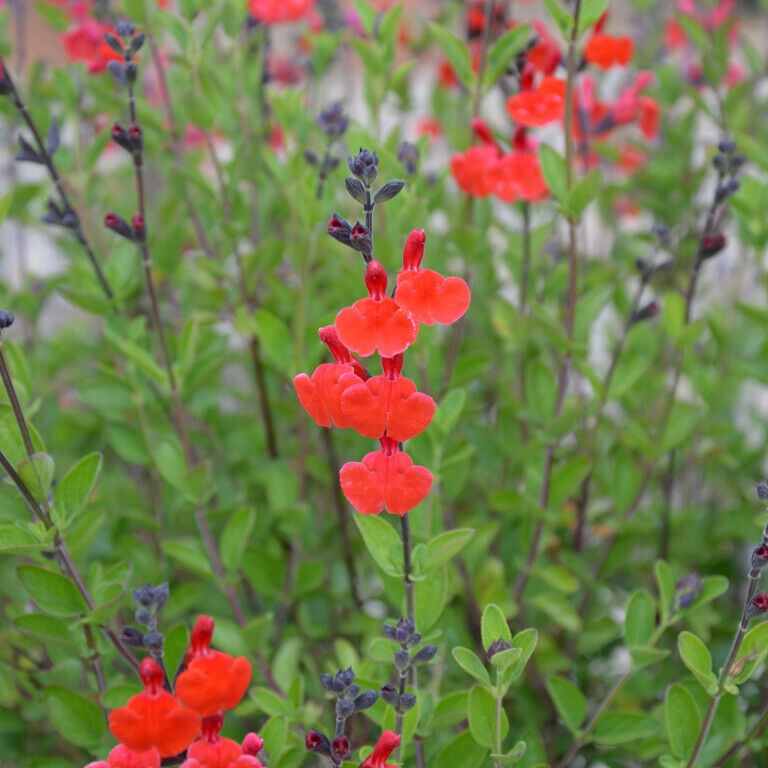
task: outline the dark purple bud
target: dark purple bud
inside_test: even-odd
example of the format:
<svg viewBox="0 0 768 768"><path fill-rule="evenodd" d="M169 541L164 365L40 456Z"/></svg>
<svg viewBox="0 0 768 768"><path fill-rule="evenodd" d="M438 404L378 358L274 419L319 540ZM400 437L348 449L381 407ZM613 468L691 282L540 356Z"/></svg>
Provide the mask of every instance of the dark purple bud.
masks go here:
<svg viewBox="0 0 768 768"><path fill-rule="evenodd" d="M134 235L133 230L127 222L115 213L110 212L105 215L104 220L105 226L119 235L127 239L132 240L134 239Z"/></svg>
<svg viewBox="0 0 768 768"><path fill-rule="evenodd" d="M392 180L389 181L377 191L374 197L374 203L382 203L392 199L393 198L398 195L405 185L405 182L401 180Z"/></svg>
<svg viewBox="0 0 768 768"><path fill-rule="evenodd" d="M756 616L764 614L768 611L768 595L764 592L758 592L752 599L749 606L748 605L745 618L750 619Z"/></svg>
<svg viewBox="0 0 768 768"><path fill-rule="evenodd" d="M412 659L412 663L414 666L428 663L437 655L437 648L432 645L426 645L418 651Z"/></svg>
<svg viewBox="0 0 768 768"><path fill-rule="evenodd" d="M134 152L141 152L143 149L143 133L141 128L136 124L132 124L128 130L128 136L131 148Z"/></svg>
<svg viewBox="0 0 768 768"><path fill-rule="evenodd" d="M110 33L106 33L104 36L104 40L111 49L121 56L125 53L123 45L120 39L114 35Z"/></svg>
<svg viewBox="0 0 768 768"><path fill-rule="evenodd" d="M341 762L349 758L351 754L351 750L349 741L345 735L334 738L331 744L331 757L336 761Z"/></svg>
<svg viewBox="0 0 768 768"><path fill-rule="evenodd" d="M390 706L394 707L397 705L398 697L398 692L392 684L386 683L381 687L380 692L381 699Z"/></svg>
<svg viewBox="0 0 768 768"><path fill-rule="evenodd" d="M2 58L0 58L0 95L7 96L14 92L13 85L9 74L6 69L5 64Z"/></svg>
<svg viewBox="0 0 768 768"><path fill-rule="evenodd" d="M366 192L364 186L358 179L351 177L347 177L345 180L345 185L349 195L358 202L364 205L366 204Z"/></svg>
<svg viewBox="0 0 768 768"><path fill-rule="evenodd" d="M135 25L128 19L122 18L116 23L115 30L119 36L126 40L131 38L134 34L135 30Z"/></svg>
<svg viewBox="0 0 768 768"><path fill-rule="evenodd" d="M388 624L383 624L383 633L388 639L393 640L397 640L396 631L396 627Z"/></svg>
<svg viewBox="0 0 768 768"><path fill-rule="evenodd" d="M378 698L378 692L371 690L366 690L356 697L354 701L354 707L356 712L362 711L367 709L374 705Z"/></svg>
<svg viewBox="0 0 768 768"><path fill-rule="evenodd" d="M305 150L303 154L305 159L308 164L314 167L319 163L319 159L316 153L311 150Z"/></svg>
<svg viewBox="0 0 768 768"><path fill-rule="evenodd" d="M377 177L378 171L378 157L375 151L373 152L361 148L356 156L348 158L348 165L351 173L361 181L364 185L369 187Z"/></svg>
<svg viewBox="0 0 768 768"><path fill-rule="evenodd" d="M122 148L132 153L133 148L126 129L118 123L115 123L111 131L111 139Z"/></svg>
<svg viewBox="0 0 768 768"><path fill-rule="evenodd" d="M366 227L361 222L357 221L351 231L350 238L350 244L352 248L362 253L366 260L370 258L372 251L372 243L370 235Z"/></svg>
<svg viewBox="0 0 768 768"><path fill-rule="evenodd" d="M702 579L696 574L687 574L678 581L676 585L677 599L678 608L682 609L691 605L701 592L702 586Z"/></svg>
<svg viewBox="0 0 768 768"><path fill-rule="evenodd" d="M22 135L18 139L20 147L20 152L16 154L15 159L20 162L29 162L39 164L44 164L45 160L26 140Z"/></svg>
<svg viewBox="0 0 768 768"><path fill-rule="evenodd" d="M409 175L413 175L418 170L419 154L419 149L416 144L402 140L398 146L397 151L397 157Z"/></svg>
<svg viewBox="0 0 768 768"><path fill-rule="evenodd" d="M416 632L406 641L405 645L408 649L414 647L420 643L422 639L422 635L420 633Z"/></svg>
<svg viewBox="0 0 768 768"><path fill-rule="evenodd" d="M126 644L135 647L144 647L144 634L134 627L125 627L121 629L120 637L121 641Z"/></svg>
<svg viewBox="0 0 768 768"><path fill-rule="evenodd" d="M332 692L334 691L334 686L336 681L334 676L328 673L321 673L320 679L322 687L327 691Z"/></svg>
<svg viewBox="0 0 768 768"><path fill-rule="evenodd" d="M736 147L736 143L732 140L728 139L724 139L719 142L717 146L719 151L724 154L731 154L735 151Z"/></svg>
<svg viewBox="0 0 768 768"><path fill-rule="evenodd" d="M336 703L336 715L338 719L345 720L355 712L355 705L353 700L342 697L341 696Z"/></svg>
<svg viewBox="0 0 768 768"><path fill-rule="evenodd" d="M313 728L305 735L305 748L309 751L330 757L331 751L331 745L327 736L318 730Z"/></svg>
<svg viewBox="0 0 768 768"><path fill-rule="evenodd" d="M704 258L708 258L712 257L721 251L727 243L726 238L723 234L717 234L704 237L701 242L700 249L701 256Z"/></svg>
<svg viewBox="0 0 768 768"><path fill-rule="evenodd" d="M108 69L111 74L117 83L122 86L127 87L129 81L126 76L126 65L116 60L111 60L108 64Z"/></svg>
<svg viewBox="0 0 768 768"><path fill-rule="evenodd" d="M398 707L401 711L405 712L413 708L416 703L416 696L412 694L404 694L399 697L398 703Z"/></svg>
<svg viewBox="0 0 768 768"><path fill-rule="evenodd" d="M394 658L394 663L397 669L402 671L408 669L410 665L410 658L409 654L407 650L401 649L395 653Z"/></svg>
<svg viewBox="0 0 768 768"><path fill-rule="evenodd" d="M653 318L659 314L660 308L660 304L656 301L651 301L632 315L629 322L632 324Z"/></svg>
<svg viewBox="0 0 768 768"><path fill-rule="evenodd" d="M0 310L0 331L11 327L14 322L15 318L14 314L12 312L4 310Z"/></svg>
<svg viewBox="0 0 768 768"><path fill-rule="evenodd" d="M145 40L145 33L139 33L133 37L126 53L126 58L134 55L143 47Z"/></svg>
<svg viewBox="0 0 768 768"><path fill-rule="evenodd" d="M136 213L132 218L131 223L132 223L134 239L139 242L143 242L146 237L146 227L144 217L140 214Z"/></svg>
<svg viewBox="0 0 768 768"><path fill-rule="evenodd" d="M348 119L344 112L344 108L342 102L335 102L320 113L317 120L318 127L331 138L337 138L344 134L348 126Z"/></svg>
<svg viewBox="0 0 768 768"><path fill-rule="evenodd" d="M341 217L334 213L327 225L327 232L332 237L343 244L351 247L351 243L352 225Z"/></svg>
<svg viewBox="0 0 768 768"><path fill-rule="evenodd" d="M147 633L144 637L144 646L151 655L156 656L162 654L164 645L164 640L163 635L155 631Z"/></svg>
<svg viewBox="0 0 768 768"><path fill-rule="evenodd" d="M756 492L758 497L761 501L768 502L768 482L760 482L756 487Z"/></svg>
<svg viewBox="0 0 768 768"><path fill-rule="evenodd" d="M512 647L511 643L503 639L496 639L491 644L487 650L486 655L489 661L498 653L511 649Z"/></svg>
<svg viewBox="0 0 768 768"><path fill-rule="evenodd" d="M127 62L124 66L124 73L127 83L132 84L136 81L138 73L138 68L135 62Z"/></svg>
<svg viewBox="0 0 768 768"><path fill-rule="evenodd" d="M337 677L342 684L346 687L352 685L355 680L355 675L351 667L344 670L339 670L337 673Z"/></svg>

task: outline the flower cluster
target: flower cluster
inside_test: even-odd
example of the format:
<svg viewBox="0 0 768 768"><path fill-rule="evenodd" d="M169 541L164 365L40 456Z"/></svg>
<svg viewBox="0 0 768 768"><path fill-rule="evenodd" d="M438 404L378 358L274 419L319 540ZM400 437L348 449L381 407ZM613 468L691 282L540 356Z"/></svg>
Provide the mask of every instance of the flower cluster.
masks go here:
<svg viewBox="0 0 768 768"><path fill-rule="evenodd" d="M367 222L351 224L334 213L327 228L332 237L362 254L366 265L365 280L368 296L337 312L334 325L321 328L318 336L328 347L335 362L322 364L309 376L303 373L293 379L300 402L312 418L322 427L352 428L363 436L378 440L381 448L366 455L361 462L349 462L340 469L340 483L345 496L355 509L364 514L377 514L384 510L396 515L405 515L429 494L433 477L427 468L415 465L401 445L419 434L431 423L436 404L428 395L418 392L414 381L402 375L404 351L416 340L420 325L450 324L462 317L470 304L470 290L461 278L444 276L422 266L426 234L421 230L412 231L405 242L402 265L392 295L387 294L388 277L382 264L373 258L371 232L374 206L392 198L404 187L401 181L388 181L374 195L371 186L379 174L377 153L362 150L348 161L352 176L345 181L349 194L363 204ZM375 353L381 358L381 374L372 376L352 352L367 358Z"/></svg>
<svg viewBox="0 0 768 768"><path fill-rule="evenodd" d="M184 768L263 768L258 756L264 743L255 733L248 734L241 744L219 735L224 722L223 712L236 708L251 682L251 663L243 657L233 657L210 647L214 626L213 619L201 615L194 625L189 645L173 685L162 665L154 658L145 658L138 667L143 690L109 714L109 730L120 743L110 752L107 760L92 763L86 768L160 768L161 761L171 757ZM146 587L134 594L134 599L141 607L136 611L140 621L154 628L151 633L157 634L155 619L157 611L167 597L167 589ZM142 640L146 646L150 646L148 632Z"/></svg>

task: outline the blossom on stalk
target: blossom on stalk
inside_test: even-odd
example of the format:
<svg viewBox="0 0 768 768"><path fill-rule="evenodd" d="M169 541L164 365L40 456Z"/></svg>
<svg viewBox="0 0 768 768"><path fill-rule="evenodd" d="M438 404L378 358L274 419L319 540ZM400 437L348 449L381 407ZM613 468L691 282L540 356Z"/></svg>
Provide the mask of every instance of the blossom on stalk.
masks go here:
<svg viewBox="0 0 768 768"><path fill-rule="evenodd" d="M386 762L394 750L400 745L401 737L392 731L384 731L379 738L372 753L361 764L360 768L398 768Z"/></svg>
<svg viewBox="0 0 768 768"><path fill-rule="evenodd" d="M251 664L245 657L234 658L230 655L210 648L214 625L213 619L201 615L197 620L193 629L189 648L185 657L185 668L176 681L175 690L177 697L184 705L204 718L215 716L222 711L232 709L237 706L247 690L251 679Z"/></svg>
<svg viewBox="0 0 768 768"><path fill-rule="evenodd" d="M565 81L556 77L546 76L536 88L526 89L510 97L507 101L507 110L509 114L518 124L528 127L538 127L562 120L565 106Z"/></svg>
<svg viewBox="0 0 768 768"><path fill-rule="evenodd" d="M112 711L109 716L109 728L113 735L127 748L138 753L156 750L161 757L171 757L180 753L198 736L200 729L200 718L196 713L181 706L175 697L163 688L163 671L152 658L144 658L138 671L145 688L142 692L130 698L125 706Z"/></svg>
<svg viewBox="0 0 768 768"><path fill-rule="evenodd" d="M182 768L263 768L263 764L256 757L263 747L263 741L255 734L250 734L243 740L242 745L231 739L220 736L220 731L223 725L223 717L219 714L203 719L201 737L188 748L186 761L182 764Z"/></svg>
<svg viewBox="0 0 768 768"><path fill-rule="evenodd" d="M152 749L142 752L135 752L122 744L118 744L109 753L107 760L94 761L86 765L85 768L160 768L161 764L161 760L160 755L156 749Z"/></svg>
<svg viewBox="0 0 768 768"><path fill-rule="evenodd" d="M252 17L263 24L273 24L297 21L309 14L313 7L313 0L249 0L249 11Z"/></svg>

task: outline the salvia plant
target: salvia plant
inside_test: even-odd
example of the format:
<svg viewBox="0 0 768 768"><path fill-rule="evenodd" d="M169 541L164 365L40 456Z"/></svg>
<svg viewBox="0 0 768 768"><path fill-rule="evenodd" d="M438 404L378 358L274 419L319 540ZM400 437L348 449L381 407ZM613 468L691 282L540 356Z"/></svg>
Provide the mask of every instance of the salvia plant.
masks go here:
<svg viewBox="0 0 768 768"><path fill-rule="evenodd" d="M0 764L9 768L640 768L737 768L767 765L768 550L766 266L768 183L766 0L0 0L0 717Z"/></svg>

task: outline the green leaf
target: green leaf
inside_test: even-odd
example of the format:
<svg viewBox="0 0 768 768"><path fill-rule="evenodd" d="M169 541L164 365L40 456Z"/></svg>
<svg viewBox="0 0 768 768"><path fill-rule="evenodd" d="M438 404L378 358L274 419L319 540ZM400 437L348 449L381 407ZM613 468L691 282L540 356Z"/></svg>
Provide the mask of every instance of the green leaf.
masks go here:
<svg viewBox="0 0 768 768"><path fill-rule="evenodd" d="M687 758L691 753L696 742L701 726L701 720L698 708L692 694L683 686L679 684L673 684L669 689L665 703L665 714L667 733L671 751L677 758Z"/></svg>
<svg viewBox="0 0 768 768"><path fill-rule="evenodd" d="M368 515L355 514L353 518L362 536L367 549L376 563L387 575L395 577L403 577L403 567L402 542L398 533L383 517Z"/></svg>
<svg viewBox="0 0 768 768"><path fill-rule="evenodd" d="M560 0L543 0L547 13L565 37L569 35L573 26L573 19L570 13L561 5Z"/></svg>
<svg viewBox="0 0 768 768"><path fill-rule="evenodd" d="M557 711L566 726L572 733L577 734L587 715L587 702L584 696L578 688L568 680L559 676L553 676L546 680L545 685L548 693Z"/></svg>
<svg viewBox="0 0 768 768"><path fill-rule="evenodd" d="M582 0L581 5L581 9L579 21L579 35L594 25L608 8L611 0Z"/></svg>
<svg viewBox="0 0 768 768"><path fill-rule="evenodd" d="M515 58L523 49L532 35L532 28L528 25L520 25L509 30L496 40L488 52L486 68L483 80L483 87L487 89L493 86L506 71Z"/></svg>
<svg viewBox="0 0 768 768"><path fill-rule="evenodd" d="M462 550L471 540L476 530L469 528L462 528L447 531L431 539L427 544L427 552L421 569L423 573L427 573L446 564Z"/></svg>
<svg viewBox="0 0 768 768"><path fill-rule="evenodd" d="M602 716L596 725L591 737L593 741L605 745L616 745L640 739L647 739L652 737L659 731L659 725L656 719L648 715L637 712L622 712L609 712Z"/></svg>
<svg viewBox="0 0 768 768"><path fill-rule="evenodd" d="M768 653L768 621L764 621L749 629L745 636L736 659L729 674L737 685L747 681L752 675L758 666L762 664Z"/></svg>
<svg viewBox="0 0 768 768"><path fill-rule="evenodd" d="M471 689L468 700L468 716L470 731L473 737L478 744L489 749L494 749L496 742L496 699L487 689L476 686ZM509 727L506 714L502 709L501 727L502 739L507 735Z"/></svg>
<svg viewBox="0 0 768 768"><path fill-rule="evenodd" d="M649 592L642 590L632 594L627 608L624 631L625 641L628 647L644 646L648 644L654 632L656 611L655 600Z"/></svg>
<svg viewBox="0 0 768 768"><path fill-rule="evenodd" d="M511 631L505 616L501 609L495 604L491 603L485 607L482 615L481 626L482 643L486 652L493 642L497 640L503 640L511 643L512 639Z"/></svg>
<svg viewBox="0 0 768 768"><path fill-rule="evenodd" d="M36 499L42 501L46 500L50 492L51 486L55 472L55 465L51 456L43 452L37 452L20 461L16 468L19 475Z"/></svg>
<svg viewBox="0 0 768 768"><path fill-rule="evenodd" d="M85 506L96 483L102 466L102 457L100 453L91 453L83 458L68 470L56 487L55 496L55 507L60 517L67 521L72 521L81 511Z"/></svg>
<svg viewBox="0 0 768 768"><path fill-rule="evenodd" d="M70 617L81 615L87 612L87 606L82 596L73 582L63 575L34 566L28 565L22 565L17 568L17 577L24 588L41 611L55 616Z"/></svg>
<svg viewBox="0 0 768 768"><path fill-rule="evenodd" d="M0 525L0 553L18 553L33 552L41 549L44 545L32 532L23 528L19 525L14 523Z"/></svg>
<svg viewBox="0 0 768 768"><path fill-rule="evenodd" d="M430 31L433 38L450 63L459 79L467 89L471 90L475 77L472 69L470 52L466 44L447 28L436 23L430 23Z"/></svg>
<svg viewBox="0 0 768 768"><path fill-rule="evenodd" d="M104 717L99 707L92 702L69 689L57 686L50 686L45 690L44 698L48 716L55 727L66 741L81 747L92 747L98 744L106 729Z"/></svg>
<svg viewBox="0 0 768 768"><path fill-rule="evenodd" d="M250 539L256 520L255 510L245 507L236 511L230 518L221 536L220 547L221 558L224 565L231 572L237 571L242 563L245 551Z"/></svg>
<svg viewBox="0 0 768 768"><path fill-rule="evenodd" d="M565 202L565 206L568 211L576 217L580 217L590 202L594 199L598 192L602 183L602 177L599 169L594 169L576 181L567 196Z"/></svg>
<svg viewBox="0 0 768 768"><path fill-rule="evenodd" d="M435 768L479 768L485 761L487 751L479 748L472 735L469 731L464 731L453 738L445 744L430 763Z"/></svg>
<svg viewBox="0 0 768 768"><path fill-rule="evenodd" d="M561 203L565 203L567 194L566 169L564 160L560 154L549 145L543 144L539 147L539 156L542 173L547 184L554 195Z"/></svg>
<svg viewBox="0 0 768 768"><path fill-rule="evenodd" d="M433 424L440 433L444 436L449 435L455 427L466 403L466 391L460 388L456 388L449 391L442 400L438 406L433 419Z"/></svg>
<svg viewBox="0 0 768 768"><path fill-rule="evenodd" d="M21 632L41 638L49 642L66 643L72 642L72 634L66 622L58 618L38 613L23 614L14 620L14 624Z"/></svg>
<svg viewBox="0 0 768 768"><path fill-rule="evenodd" d="M528 628L516 634L511 641L513 648L519 648L521 651L521 655L511 668L510 681L511 682L519 678L522 674L536 647L538 639L538 631L532 628Z"/></svg>
<svg viewBox="0 0 768 768"><path fill-rule="evenodd" d="M716 691L716 678L712 670L712 658L709 650L700 638L688 631L682 631L678 637L678 650L681 658L686 667L691 671L707 693L711 695Z"/></svg>
<svg viewBox="0 0 768 768"><path fill-rule="evenodd" d="M461 668L483 686L490 690L492 687L490 677L486 668L476 654L467 648L461 647L457 647L452 650L453 658Z"/></svg>
<svg viewBox="0 0 768 768"><path fill-rule="evenodd" d="M495 763L504 767L513 765L521 760L525 756L527 749L527 745L525 741L519 741L509 752L501 754L492 754L491 756Z"/></svg>

